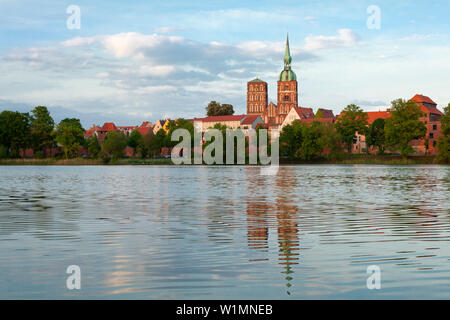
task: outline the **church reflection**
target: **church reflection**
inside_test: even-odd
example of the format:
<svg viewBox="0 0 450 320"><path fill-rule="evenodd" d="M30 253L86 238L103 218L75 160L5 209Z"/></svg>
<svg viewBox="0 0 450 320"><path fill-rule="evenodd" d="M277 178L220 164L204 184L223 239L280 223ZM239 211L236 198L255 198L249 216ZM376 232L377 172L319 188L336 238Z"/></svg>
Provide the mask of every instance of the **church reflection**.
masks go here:
<svg viewBox="0 0 450 320"><path fill-rule="evenodd" d="M249 197L247 203L247 229L248 247L265 252L269 252L269 236L270 230L277 230L278 262L282 268L281 272L284 276L286 288L286 293L290 296L294 271L293 266L298 264L299 258L299 243L298 234L299 232L297 215L299 210L297 206L291 203L291 193L295 188L295 175L291 174L292 168L285 167L280 169L276 177L266 178L255 176L249 187L250 190L249 194L256 194L256 196ZM257 196L258 192L257 188L270 189L263 183L270 183L274 183L273 193L269 192L262 196ZM268 258L257 260L269 260ZM275 181L268 181L275 178Z"/></svg>

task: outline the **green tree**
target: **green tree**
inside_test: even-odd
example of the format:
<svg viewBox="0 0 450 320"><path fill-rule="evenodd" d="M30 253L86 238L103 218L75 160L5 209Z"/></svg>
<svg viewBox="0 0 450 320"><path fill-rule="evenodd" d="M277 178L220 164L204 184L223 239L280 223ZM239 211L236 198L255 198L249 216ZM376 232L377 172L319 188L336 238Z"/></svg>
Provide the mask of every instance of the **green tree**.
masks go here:
<svg viewBox="0 0 450 320"><path fill-rule="evenodd" d="M37 106L30 112L32 113L31 120L32 142L33 149L35 152L39 151L45 154L45 149L54 145L54 129L55 123L48 110L46 106Z"/></svg>
<svg viewBox="0 0 450 320"><path fill-rule="evenodd" d="M372 146L378 147L378 153L380 154L384 154L385 146L385 120L382 118L377 118L371 125L368 131L367 137L366 140L367 144L367 148L371 147Z"/></svg>
<svg viewBox="0 0 450 320"><path fill-rule="evenodd" d="M321 110L322 109L319 109L316 114L315 117L316 118L324 118L323 114Z"/></svg>
<svg viewBox="0 0 450 320"><path fill-rule="evenodd" d="M16 112L6 110L0 113L0 145L3 146L7 156L12 157L18 157L20 149L24 149L29 146L30 142L30 117L28 113L24 113Z"/></svg>
<svg viewBox="0 0 450 320"><path fill-rule="evenodd" d="M363 135L367 135L368 118L367 114L358 106L354 104L350 104L342 111L336 122L336 127L343 141L346 145L349 153L351 152L351 147L354 142L356 138L356 132Z"/></svg>
<svg viewBox="0 0 450 320"><path fill-rule="evenodd" d="M141 134L138 130L133 130L128 138L128 147L129 145L132 149L133 147L133 156L135 156L137 151L138 147L142 144L143 138Z"/></svg>
<svg viewBox="0 0 450 320"><path fill-rule="evenodd" d="M126 148L127 144L127 139L125 135L121 132L115 131L110 131L106 136L104 141L102 145L102 150L107 154L111 155L113 159L117 159L123 156L124 150Z"/></svg>
<svg viewBox="0 0 450 320"><path fill-rule="evenodd" d="M92 134L88 139L87 141L87 145L88 151L91 155L93 158L97 158L100 152L101 148L99 144L97 135L96 134Z"/></svg>
<svg viewBox="0 0 450 320"><path fill-rule="evenodd" d="M230 104L222 104L221 115L232 115L234 114L234 110L232 105Z"/></svg>
<svg viewBox="0 0 450 320"><path fill-rule="evenodd" d="M320 139L323 133L322 127L322 123L315 121L310 124L305 125L302 127L303 133L302 132L303 140L301 147L301 158L305 160L311 160L321 156L323 149Z"/></svg>
<svg viewBox="0 0 450 320"><path fill-rule="evenodd" d="M326 152L326 158L336 158L342 151L342 140L333 123L321 123L320 129L321 131L320 137L318 139L318 143L321 148L321 152Z"/></svg>
<svg viewBox="0 0 450 320"><path fill-rule="evenodd" d="M279 138L280 144L280 154L287 156L292 159L299 157L299 153L303 140L303 128L302 130L303 124L298 120L294 120L291 124L284 127L283 128Z"/></svg>
<svg viewBox="0 0 450 320"><path fill-rule="evenodd" d="M450 102L447 107L444 108L444 114L441 118L441 136L439 137L437 147L438 145L438 160L444 162L450 163Z"/></svg>
<svg viewBox="0 0 450 320"><path fill-rule="evenodd" d="M142 137L142 140L138 147L139 153L140 153L142 158L146 158L149 154L151 154L150 150L150 146L152 143L152 139L154 139L154 135L155 136L151 130L146 134L146 135Z"/></svg>
<svg viewBox="0 0 450 320"><path fill-rule="evenodd" d="M84 130L81 124L79 119L71 118L73 119L67 118L61 121L58 125L56 131L56 136L55 138L56 142L62 146L67 160L71 155L76 155L81 147L85 143L84 136Z"/></svg>
<svg viewBox="0 0 450 320"><path fill-rule="evenodd" d="M232 105L230 104L225 104L221 105L221 104L215 101L211 101L205 109L206 109L207 116L215 116L228 115L232 115L234 114L234 110Z"/></svg>
<svg viewBox="0 0 450 320"><path fill-rule="evenodd" d="M408 144L413 140L423 138L426 133L426 128L424 123L420 119L423 115L423 114L419 107L412 101L406 101L402 99L398 99L393 101L392 102L392 106L390 110L391 116L385 122L385 135L386 145L394 150L399 150L402 156L405 157L415 150Z"/></svg>

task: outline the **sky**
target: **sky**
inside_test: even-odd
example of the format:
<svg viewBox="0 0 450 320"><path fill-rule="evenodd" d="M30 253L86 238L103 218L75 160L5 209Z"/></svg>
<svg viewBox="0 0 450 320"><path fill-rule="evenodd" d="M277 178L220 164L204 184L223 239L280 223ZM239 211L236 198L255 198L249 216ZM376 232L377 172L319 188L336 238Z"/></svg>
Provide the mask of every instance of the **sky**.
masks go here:
<svg viewBox="0 0 450 320"><path fill-rule="evenodd" d="M183 0L149 1L80 1L42 0L38 1L0 0L0 110L15 110L27 112L37 105L47 106L57 122L66 117L80 118L84 127L111 121L119 125L133 125L164 118L188 118L204 116L206 106L210 100L233 104L236 114L246 114L246 82L257 77L267 82L269 87L269 101L276 101L277 78L283 67L283 60L287 31L289 35L293 68L299 83L299 106L332 109L336 115L348 104L355 103L367 111L385 110L393 99L408 99L418 93L428 96L436 102L441 110L450 100L450 1L362 1L344 0L338 1L234 1L187 1ZM67 8L74 5L79 9L79 17ZM78 20L80 28L72 28Z"/></svg>

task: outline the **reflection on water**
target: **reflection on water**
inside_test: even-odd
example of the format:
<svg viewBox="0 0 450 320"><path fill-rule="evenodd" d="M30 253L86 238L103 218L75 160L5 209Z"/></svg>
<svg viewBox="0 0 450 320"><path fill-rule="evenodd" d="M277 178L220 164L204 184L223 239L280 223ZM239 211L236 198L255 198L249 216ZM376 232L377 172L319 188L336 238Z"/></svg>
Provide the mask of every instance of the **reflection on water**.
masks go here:
<svg viewBox="0 0 450 320"><path fill-rule="evenodd" d="M450 200L450 168L445 166L282 166L276 176L263 176L257 167L100 167L56 167L0 167L0 298L119 298L212 299L349 298L450 298ZM67 265L78 264L82 271L82 289L76 292L65 289ZM366 268L371 265L379 265L382 271L382 290L366 289Z"/></svg>

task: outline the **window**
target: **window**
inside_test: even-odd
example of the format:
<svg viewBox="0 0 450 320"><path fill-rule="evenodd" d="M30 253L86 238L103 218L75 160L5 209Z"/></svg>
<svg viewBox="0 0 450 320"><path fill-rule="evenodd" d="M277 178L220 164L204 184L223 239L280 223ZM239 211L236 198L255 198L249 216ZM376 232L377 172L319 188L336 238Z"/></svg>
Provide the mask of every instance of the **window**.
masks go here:
<svg viewBox="0 0 450 320"><path fill-rule="evenodd" d="M284 101L289 101L289 96L287 95L284 96Z"/></svg>
<svg viewBox="0 0 450 320"><path fill-rule="evenodd" d="M433 124L433 129L434 131L437 130L437 125L435 124Z"/></svg>
<svg viewBox="0 0 450 320"><path fill-rule="evenodd" d="M436 147L437 143L437 142L435 139L433 142L433 147Z"/></svg>
<svg viewBox="0 0 450 320"><path fill-rule="evenodd" d="M433 133L429 133L429 138L432 139L434 138L434 134Z"/></svg>

